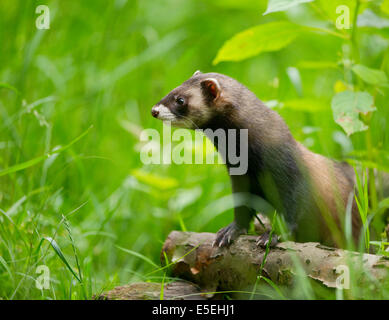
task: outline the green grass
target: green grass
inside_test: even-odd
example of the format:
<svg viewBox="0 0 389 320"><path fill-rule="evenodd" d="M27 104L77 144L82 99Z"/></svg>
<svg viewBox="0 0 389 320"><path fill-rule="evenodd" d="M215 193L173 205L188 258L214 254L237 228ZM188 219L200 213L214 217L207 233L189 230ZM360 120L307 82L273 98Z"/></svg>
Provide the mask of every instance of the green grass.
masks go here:
<svg viewBox="0 0 389 320"><path fill-rule="evenodd" d="M337 63L346 59L341 49L345 40L329 35L307 34L279 52L268 53L237 63L223 62L213 67L212 62L222 44L236 33L259 23L287 19L307 25L317 22L319 18L309 4L290 16L280 13L262 16L268 1L256 0L237 1L174 0L60 1L50 0L46 2L52 12L50 30L36 30L35 25L35 9L40 1L2 0L0 8L0 299L87 299L115 286L136 281L169 281L163 268L158 269L161 245L171 230L182 230L215 232L232 220L232 208L224 206L223 197L230 195L231 189L225 168L221 165L144 165L140 162L138 133L141 128L155 128L162 132L162 124L150 116L150 108L173 88L191 76L195 70L222 72L238 79L265 101L299 101L300 109L289 103L277 110L287 122L295 138L314 151L336 159L354 158L376 168L389 168L389 134L386 89L375 92L376 111L370 120L369 141L364 132L347 137L333 119L330 106L335 82L347 79L347 72ZM387 38L360 32L361 60L372 67L380 68L385 52ZM339 67L322 69L300 68L301 83L297 84L288 76L287 69L311 61L327 61ZM36 270L41 264L49 267L51 279L49 290L40 290L35 287ZM281 295L262 280L257 289L277 298ZM324 297L321 291L314 287L306 298ZM281 291L286 298L296 297L292 292ZM375 225L380 233L384 226L378 221ZM378 297L389 297L383 288ZM374 297L374 292L368 291L365 298ZM374 158L364 156L367 149Z"/></svg>

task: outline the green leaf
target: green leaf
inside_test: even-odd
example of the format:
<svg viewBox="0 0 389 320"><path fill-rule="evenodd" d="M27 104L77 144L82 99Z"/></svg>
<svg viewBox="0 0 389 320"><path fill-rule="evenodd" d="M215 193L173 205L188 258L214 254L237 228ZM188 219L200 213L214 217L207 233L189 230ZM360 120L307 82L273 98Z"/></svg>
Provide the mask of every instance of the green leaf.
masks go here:
<svg viewBox="0 0 389 320"><path fill-rule="evenodd" d="M269 0L266 12L265 11L264 15L274 12L284 11L290 8L300 4L302 3L306 3L314 1L315 0Z"/></svg>
<svg viewBox="0 0 389 320"><path fill-rule="evenodd" d="M365 82L372 85L377 85L381 86L389 83L386 75L384 71L376 69L369 68L363 65L359 64L352 66L352 71Z"/></svg>
<svg viewBox="0 0 389 320"><path fill-rule="evenodd" d="M279 22L272 22L256 26L243 31L237 34L227 41L224 44L218 53L212 64L216 64L222 61L240 61L254 56L264 52L278 51L293 42L298 35L298 31L304 28L286 21L281 21Z"/></svg>
<svg viewBox="0 0 389 320"><path fill-rule="evenodd" d="M328 61L301 61L297 63L297 67L300 69L327 69L331 68L335 69L339 68L338 64L336 62Z"/></svg>
<svg viewBox="0 0 389 320"><path fill-rule="evenodd" d="M238 10L254 10L258 12L262 12L265 9L266 5L264 1L252 0L242 0L238 1L234 0L213 0L212 2L212 6L216 6L218 8L224 8Z"/></svg>
<svg viewBox="0 0 389 320"><path fill-rule="evenodd" d="M131 171L131 175L133 175L138 181L147 185L164 191L176 188L179 184L178 180L174 178L165 176L158 175L153 173L147 172L141 169L135 169Z"/></svg>
<svg viewBox="0 0 389 320"><path fill-rule="evenodd" d="M367 130L368 127L359 119L359 113L366 113L377 110L373 105L374 101L372 96L366 92L359 92L345 91L337 94L333 97L331 105L332 107L334 119L345 131L349 135L356 132Z"/></svg>
<svg viewBox="0 0 389 320"><path fill-rule="evenodd" d="M354 0L316 0L315 5L317 4L322 15L334 23L341 17L344 11L340 9L348 9L350 21L351 22L353 21L354 17L356 1ZM364 4L361 4L360 13L364 7Z"/></svg>
<svg viewBox="0 0 389 320"><path fill-rule="evenodd" d="M381 11L388 15L389 15L389 0L383 0L383 2L382 2L380 7Z"/></svg>
<svg viewBox="0 0 389 320"><path fill-rule="evenodd" d="M327 104L323 101L319 99L311 98L302 98L300 99L293 99L284 101L283 105L285 109L295 110L296 111L313 112L324 111L329 109L328 104Z"/></svg>

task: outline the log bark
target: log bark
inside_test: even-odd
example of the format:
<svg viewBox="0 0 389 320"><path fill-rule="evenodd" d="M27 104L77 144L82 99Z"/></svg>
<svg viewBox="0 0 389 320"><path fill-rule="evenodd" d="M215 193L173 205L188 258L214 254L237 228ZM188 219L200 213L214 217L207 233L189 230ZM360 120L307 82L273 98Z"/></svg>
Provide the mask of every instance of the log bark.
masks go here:
<svg viewBox="0 0 389 320"><path fill-rule="evenodd" d="M228 248L212 248L212 243L216 235L212 233L200 233L172 231L166 240L162 249L161 256L162 265L166 262L165 254L171 262L175 262L171 266L173 276L188 280L200 286L203 292L246 290L251 290L256 282L266 250L256 246L256 236L241 236ZM262 276L266 277L278 285L292 286L299 272L303 270L308 278L328 288L335 288L337 284L337 279L342 271L345 266L352 265L357 282L362 283L368 279L387 281L389 277L389 261L387 257L370 254L364 254L327 247L317 243L306 243L282 242L270 250L262 270Z"/></svg>
<svg viewBox="0 0 389 320"><path fill-rule="evenodd" d="M98 297L99 300L161 300L161 283L139 282L124 286L119 286L109 291L105 292ZM202 295L199 287L192 283L185 281L174 281L164 285L162 300L205 300L206 298Z"/></svg>
<svg viewBox="0 0 389 320"><path fill-rule="evenodd" d="M389 286L389 261L387 257L370 254L363 254L324 246L318 243L306 243L282 242L270 250L264 263L265 250L256 245L256 236L241 236L228 248L212 248L212 244L216 234L172 231L165 242L161 252L161 262L163 266L167 259L172 262L170 266L173 277L180 278L186 281L173 281L164 285L163 294L163 300L187 300L222 299L223 295L213 293L223 291L232 292L236 291L251 292L253 287L256 283L259 273L279 286L293 287L295 280L301 275L328 288L335 288L340 275L338 271L343 272L345 266L353 266L353 276L358 284L362 285L368 281L370 285L378 282L382 284L386 280ZM117 300L159 300L161 295L161 284L144 282L124 286L120 286L102 294L98 299ZM264 227L257 222L255 230L259 233L264 232ZM270 227L266 218L260 217L267 231ZM236 295L232 294L234 298L248 298L240 294Z"/></svg>

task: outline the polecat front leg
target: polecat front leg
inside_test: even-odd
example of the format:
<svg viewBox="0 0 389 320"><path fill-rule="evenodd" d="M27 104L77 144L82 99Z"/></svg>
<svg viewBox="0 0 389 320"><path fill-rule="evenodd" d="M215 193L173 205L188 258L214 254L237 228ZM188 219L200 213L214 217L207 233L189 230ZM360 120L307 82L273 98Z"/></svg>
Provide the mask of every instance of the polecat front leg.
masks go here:
<svg viewBox="0 0 389 320"><path fill-rule="evenodd" d="M243 201L238 197L243 197L248 195L250 190L250 178L246 175L237 175L235 176L231 176L232 190L234 198L235 207L234 212L234 221L226 227L219 230L214 241L213 246L217 246L221 247L228 246L242 234L247 234L248 229L253 216L255 213L255 211L247 206L239 204Z"/></svg>
<svg viewBox="0 0 389 320"><path fill-rule="evenodd" d="M214 241L213 246L217 246L222 247L229 245L241 235L247 233L252 215L252 213L250 209L246 207L240 207L235 209L235 214L234 212L235 217L234 221L227 226L219 230Z"/></svg>
<svg viewBox="0 0 389 320"><path fill-rule="evenodd" d="M256 243L259 246L263 248L265 248L269 245L268 244L270 240L270 244L269 247L274 247L278 244L279 240L279 236L276 235L276 234L269 232L271 231L266 231L266 232L258 236ZM270 233L271 235L271 240L270 237Z"/></svg>
<svg viewBox="0 0 389 320"><path fill-rule="evenodd" d="M219 230L213 243L213 246L224 247L229 245L241 235L247 233L247 228L240 226L235 222L237 221L233 221L232 223L225 227Z"/></svg>

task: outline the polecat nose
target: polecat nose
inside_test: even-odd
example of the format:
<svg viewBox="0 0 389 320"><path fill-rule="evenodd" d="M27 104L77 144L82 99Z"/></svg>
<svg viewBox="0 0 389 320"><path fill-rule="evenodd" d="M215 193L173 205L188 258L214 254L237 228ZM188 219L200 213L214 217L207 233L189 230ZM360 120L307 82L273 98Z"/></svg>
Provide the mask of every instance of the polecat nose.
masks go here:
<svg viewBox="0 0 389 320"><path fill-rule="evenodd" d="M157 107L153 107L151 111L152 116L156 118L158 117L159 113L159 111L155 108Z"/></svg>

